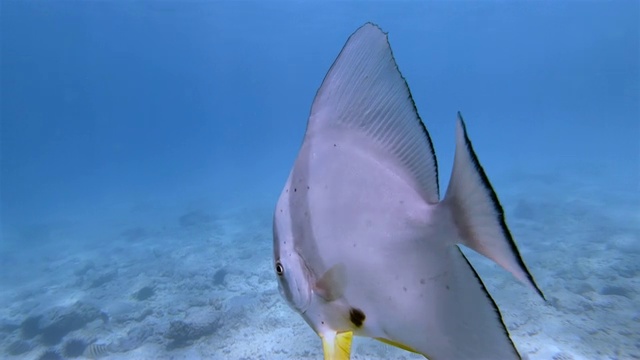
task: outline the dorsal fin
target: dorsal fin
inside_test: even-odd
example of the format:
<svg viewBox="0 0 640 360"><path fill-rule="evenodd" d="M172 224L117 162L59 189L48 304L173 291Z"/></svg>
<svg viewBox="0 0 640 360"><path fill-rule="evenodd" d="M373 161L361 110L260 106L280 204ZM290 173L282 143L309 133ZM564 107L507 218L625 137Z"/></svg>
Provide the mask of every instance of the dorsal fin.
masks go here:
<svg viewBox="0 0 640 360"><path fill-rule="evenodd" d="M356 131L370 138L384 151L394 156L408 171L419 185L422 195L428 203L435 203L439 201L439 189L436 157L430 137L418 114L409 89L395 62L386 34L377 26L370 22L361 27L350 37L326 76L316 95L311 111L306 136L311 136L324 130L337 128Z"/></svg>

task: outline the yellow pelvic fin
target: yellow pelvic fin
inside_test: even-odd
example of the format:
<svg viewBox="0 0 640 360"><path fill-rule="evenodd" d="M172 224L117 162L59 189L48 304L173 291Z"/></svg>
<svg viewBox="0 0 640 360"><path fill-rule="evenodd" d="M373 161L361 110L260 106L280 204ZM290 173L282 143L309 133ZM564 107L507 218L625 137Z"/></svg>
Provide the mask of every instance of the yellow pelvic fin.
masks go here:
<svg viewBox="0 0 640 360"><path fill-rule="evenodd" d="M374 338L377 340L382 342L404 350L418 354L422 354L417 351L403 344L386 339L382 338Z"/></svg>
<svg viewBox="0 0 640 360"><path fill-rule="evenodd" d="M321 335L323 346L324 360L349 360L353 335L351 331L345 332L329 332Z"/></svg>

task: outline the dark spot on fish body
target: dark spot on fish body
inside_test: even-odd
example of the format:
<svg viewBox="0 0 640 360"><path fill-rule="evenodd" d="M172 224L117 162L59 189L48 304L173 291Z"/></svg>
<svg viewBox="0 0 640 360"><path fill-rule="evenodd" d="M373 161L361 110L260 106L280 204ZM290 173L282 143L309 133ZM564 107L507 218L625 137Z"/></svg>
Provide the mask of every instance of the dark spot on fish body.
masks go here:
<svg viewBox="0 0 640 360"><path fill-rule="evenodd" d="M403 286L403 291L406 292L407 292L407 290L406 286Z"/></svg>
<svg viewBox="0 0 640 360"><path fill-rule="evenodd" d="M450 289L449 285L446 285L446 289L449 290L450 290Z"/></svg>
<svg viewBox="0 0 640 360"><path fill-rule="evenodd" d="M294 188L294 192L297 192L297 188Z"/></svg>
<svg viewBox="0 0 640 360"><path fill-rule="evenodd" d="M420 284L424 285L426 282L427 281L423 278L420 279Z"/></svg>
<svg viewBox="0 0 640 360"><path fill-rule="evenodd" d="M359 309L355 308L351 308L349 313L350 317L350 321L358 328L362 326L366 318L365 314Z"/></svg>

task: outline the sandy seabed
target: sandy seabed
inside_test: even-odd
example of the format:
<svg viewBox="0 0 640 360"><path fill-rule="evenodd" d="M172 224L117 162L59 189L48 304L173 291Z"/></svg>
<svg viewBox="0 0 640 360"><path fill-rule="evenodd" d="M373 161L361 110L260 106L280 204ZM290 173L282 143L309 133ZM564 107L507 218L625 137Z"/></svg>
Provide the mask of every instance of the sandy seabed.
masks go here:
<svg viewBox="0 0 640 360"><path fill-rule="evenodd" d="M81 358L120 359L322 359L320 339L281 299L272 268L271 221L272 204L262 207L212 208L184 209L170 221L159 226L122 223L117 235L110 240L72 241L49 234L50 242L18 243L3 242L0 254L2 269L0 293L0 357L8 359L56 359ZM546 302L490 261L466 251L501 310L503 318L522 357L529 360L640 359L640 192L637 184L616 186L583 174L563 178L540 174L515 174L498 189L512 231L524 258L546 297ZM424 358L369 339L355 338L352 359L419 359Z"/></svg>

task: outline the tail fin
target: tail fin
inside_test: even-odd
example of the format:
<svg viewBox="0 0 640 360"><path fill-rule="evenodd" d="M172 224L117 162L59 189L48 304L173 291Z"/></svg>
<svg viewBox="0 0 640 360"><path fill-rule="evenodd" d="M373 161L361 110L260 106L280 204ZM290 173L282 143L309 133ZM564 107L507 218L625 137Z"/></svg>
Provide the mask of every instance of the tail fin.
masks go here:
<svg viewBox="0 0 640 360"><path fill-rule="evenodd" d="M544 299L544 295L538 287L523 261L516 245L506 224L503 209L475 153L468 137L462 116L458 112L455 159L451 178L446 194L441 205L449 209L456 226L460 241L465 245L491 259L513 274L518 279L531 287Z"/></svg>

